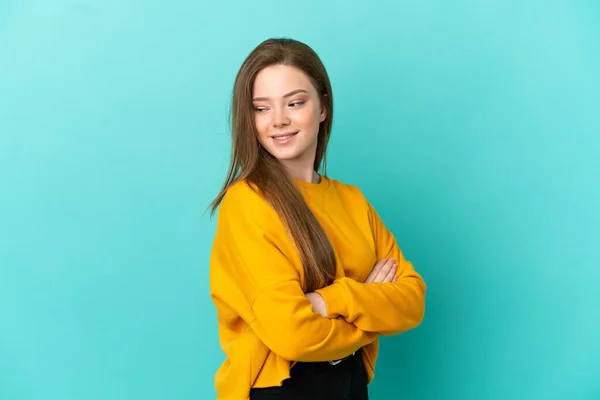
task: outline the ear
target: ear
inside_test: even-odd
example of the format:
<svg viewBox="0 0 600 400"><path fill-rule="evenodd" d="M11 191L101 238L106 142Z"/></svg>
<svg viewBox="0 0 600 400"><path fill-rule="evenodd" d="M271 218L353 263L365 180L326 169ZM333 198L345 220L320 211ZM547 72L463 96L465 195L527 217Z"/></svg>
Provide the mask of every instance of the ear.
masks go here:
<svg viewBox="0 0 600 400"><path fill-rule="evenodd" d="M324 105L325 99L327 98L327 94L323 94L321 101L321 109L320 118L320 122L322 122L326 119L327 115L327 109Z"/></svg>

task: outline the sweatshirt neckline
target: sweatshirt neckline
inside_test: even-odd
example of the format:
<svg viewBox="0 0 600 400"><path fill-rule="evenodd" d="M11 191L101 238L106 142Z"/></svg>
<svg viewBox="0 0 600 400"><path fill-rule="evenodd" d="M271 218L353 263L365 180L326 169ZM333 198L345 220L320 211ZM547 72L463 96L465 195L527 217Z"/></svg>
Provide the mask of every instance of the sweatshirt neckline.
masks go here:
<svg viewBox="0 0 600 400"><path fill-rule="evenodd" d="M303 190L314 191L322 191L326 190L329 186L330 182L329 178L320 174L319 173L320 181L317 183L307 182L294 177L293 180L298 187Z"/></svg>

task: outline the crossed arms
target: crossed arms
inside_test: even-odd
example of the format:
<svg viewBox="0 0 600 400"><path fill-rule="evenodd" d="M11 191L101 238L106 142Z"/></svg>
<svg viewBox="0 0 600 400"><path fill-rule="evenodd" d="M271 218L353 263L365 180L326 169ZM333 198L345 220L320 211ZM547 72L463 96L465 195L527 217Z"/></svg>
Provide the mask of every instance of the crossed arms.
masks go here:
<svg viewBox="0 0 600 400"><path fill-rule="evenodd" d="M280 247L282 230L273 223L279 218L258 196L252 197L239 188L229 191L221 205L213 250L217 268L222 268L240 284L239 291L252 310L252 318L247 323L265 345L275 353L289 360L300 361L322 361L342 358L376 340L379 335L392 335L412 329L420 323L424 314L425 283L415 271L411 263L405 260L393 236L386 228L373 208L369 206L369 219L375 242L378 262L365 282L359 282L347 277L336 279L331 285L308 294L304 294L296 269ZM244 207L239 207L242 195Z"/></svg>

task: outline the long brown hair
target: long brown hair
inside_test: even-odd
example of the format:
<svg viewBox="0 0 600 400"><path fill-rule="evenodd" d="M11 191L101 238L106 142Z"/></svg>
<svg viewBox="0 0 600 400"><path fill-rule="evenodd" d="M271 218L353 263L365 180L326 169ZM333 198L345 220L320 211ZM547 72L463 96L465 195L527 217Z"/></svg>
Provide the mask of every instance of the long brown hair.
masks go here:
<svg viewBox="0 0 600 400"><path fill-rule="evenodd" d="M264 68L276 65L285 65L292 66L302 71L308 76L320 97L322 107L326 108L327 114L326 119L320 123L314 165L314 171L325 170L326 158L326 150L330 136L333 116L333 99L330 81L325 68L317 54L308 45L292 39L282 38L266 39L251 52L242 65L237 75L234 86L231 113L232 151L229 169L221 191L209 206L212 216L220 204L229 187L239 181L245 180L251 186L255 186L263 197L275 210L298 249L305 273L304 290L310 292L330 284L335 276L336 260L333 248L324 230L310 210L283 164L259 144L257 132L255 127L252 94L254 82L257 75Z"/></svg>

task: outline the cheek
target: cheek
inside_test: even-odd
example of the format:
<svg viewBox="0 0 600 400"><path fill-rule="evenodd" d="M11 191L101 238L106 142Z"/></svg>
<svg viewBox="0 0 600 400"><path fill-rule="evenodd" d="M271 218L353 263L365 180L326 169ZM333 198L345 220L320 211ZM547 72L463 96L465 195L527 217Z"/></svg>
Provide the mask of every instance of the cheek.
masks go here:
<svg viewBox="0 0 600 400"><path fill-rule="evenodd" d="M268 124L265 122L265 118L261 116L257 115L254 119L255 127L257 132L259 136L265 136L267 133Z"/></svg>
<svg viewBox="0 0 600 400"><path fill-rule="evenodd" d="M317 108L315 108L311 110L309 121L311 127L318 130L318 128L320 124L320 110Z"/></svg>
<svg viewBox="0 0 600 400"><path fill-rule="evenodd" d="M297 115L297 122L301 125L306 128L313 128L319 125L319 111L312 108L307 108L302 110L302 112Z"/></svg>

